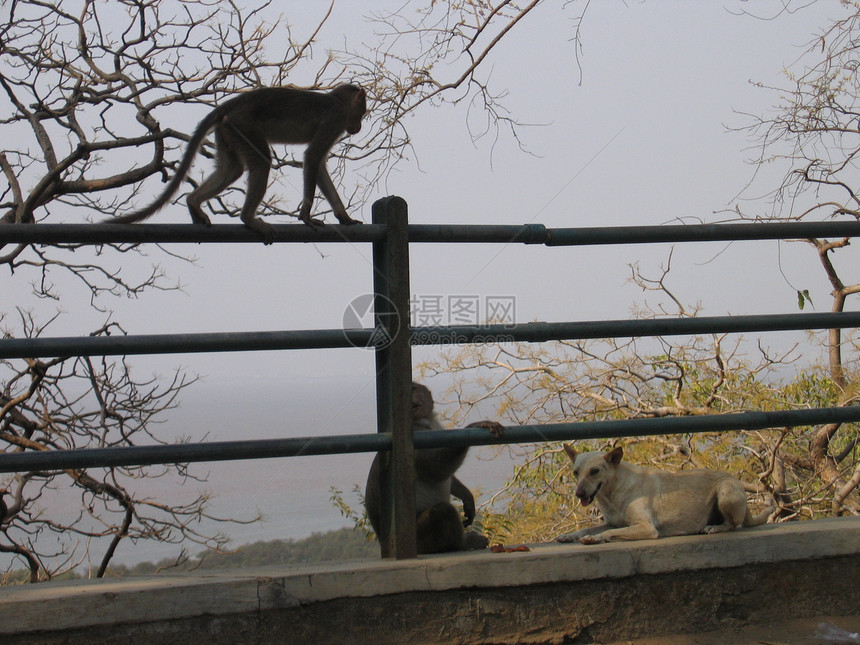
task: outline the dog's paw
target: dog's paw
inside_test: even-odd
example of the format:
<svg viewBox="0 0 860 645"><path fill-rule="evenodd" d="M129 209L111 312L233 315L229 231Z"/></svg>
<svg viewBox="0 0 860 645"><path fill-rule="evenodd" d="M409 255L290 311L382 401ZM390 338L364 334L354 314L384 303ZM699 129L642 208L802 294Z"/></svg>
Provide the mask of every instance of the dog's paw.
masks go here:
<svg viewBox="0 0 860 645"><path fill-rule="evenodd" d="M600 535L588 535L580 538L579 542L586 545L600 544L607 540Z"/></svg>
<svg viewBox="0 0 860 645"><path fill-rule="evenodd" d="M578 541L578 533L568 533L560 535L556 538L556 541L562 543L570 543Z"/></svg>

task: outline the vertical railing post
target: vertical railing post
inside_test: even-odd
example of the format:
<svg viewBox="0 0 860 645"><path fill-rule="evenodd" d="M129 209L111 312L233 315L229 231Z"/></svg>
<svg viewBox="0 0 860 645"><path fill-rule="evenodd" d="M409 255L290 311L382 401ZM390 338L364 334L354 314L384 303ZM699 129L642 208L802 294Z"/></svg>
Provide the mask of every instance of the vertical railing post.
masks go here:
<svg viewBox="0 0 860 645"><path fill-rule="evenodd" d="M391 452L380 454L381 511L381 534L379 538L383 558L411 559L416 556L416 538L414 484L414 452L411 428L411 391L412 369L411 349L408 223L407 204L401 197L391 196L373 203L373 223L387 225L384 242L373 243L374 282L374 312L376 328L377 412L378 432L392 432L393 443Z"/></svg>

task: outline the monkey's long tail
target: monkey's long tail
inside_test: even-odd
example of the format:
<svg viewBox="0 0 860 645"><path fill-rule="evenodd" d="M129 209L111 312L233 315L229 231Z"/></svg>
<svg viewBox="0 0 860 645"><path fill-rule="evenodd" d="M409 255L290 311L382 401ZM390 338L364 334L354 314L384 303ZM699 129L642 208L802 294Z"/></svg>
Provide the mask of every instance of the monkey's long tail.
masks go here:
<svg viewBox="0 0 860 645"><path fill-rule="evenodd" d="M174 176L160 196L152 203L143 209L124 215L103 220L102 223L114 223L123 224L140 222L148 218L160 209L175 195L192 164L195 156L207 133L221 117L221 111L216 108L199 123L190 140L185 153Z"/></svg>

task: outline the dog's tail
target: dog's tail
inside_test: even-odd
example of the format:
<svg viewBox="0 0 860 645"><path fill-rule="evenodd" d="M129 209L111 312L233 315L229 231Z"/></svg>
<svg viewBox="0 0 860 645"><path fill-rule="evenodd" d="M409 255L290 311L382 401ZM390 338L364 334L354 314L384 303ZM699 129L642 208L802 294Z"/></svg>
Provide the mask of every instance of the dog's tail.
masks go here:
<svg viewBox="0 0 860 645"><path fill-rule="evenodd" d="M748 527L757 526L765 523L769 517L771 513L776 509L772 506L754 515L747 506L745 517L743 523L743 527Z"/></svg>

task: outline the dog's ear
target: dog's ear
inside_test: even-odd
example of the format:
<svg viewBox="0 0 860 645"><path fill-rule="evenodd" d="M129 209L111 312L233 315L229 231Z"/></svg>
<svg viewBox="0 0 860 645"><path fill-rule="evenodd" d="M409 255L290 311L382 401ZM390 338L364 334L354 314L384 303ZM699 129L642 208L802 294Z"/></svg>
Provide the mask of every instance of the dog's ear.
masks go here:
<svg viewBox="0 0 860 645"><path fill-rule="evenodd" d="M609 452L605 454L604 458L606 461L614 466L616 466L621 462L623 454L623 449L620 445Z"/></svg>
<svg viewBox="0 0 860 645"><path fill-rule="evenodd" d="M576 458L577 454L574 448L569 444L565 443L563 446L564 450L571 461L575 463Z"/></svg>

